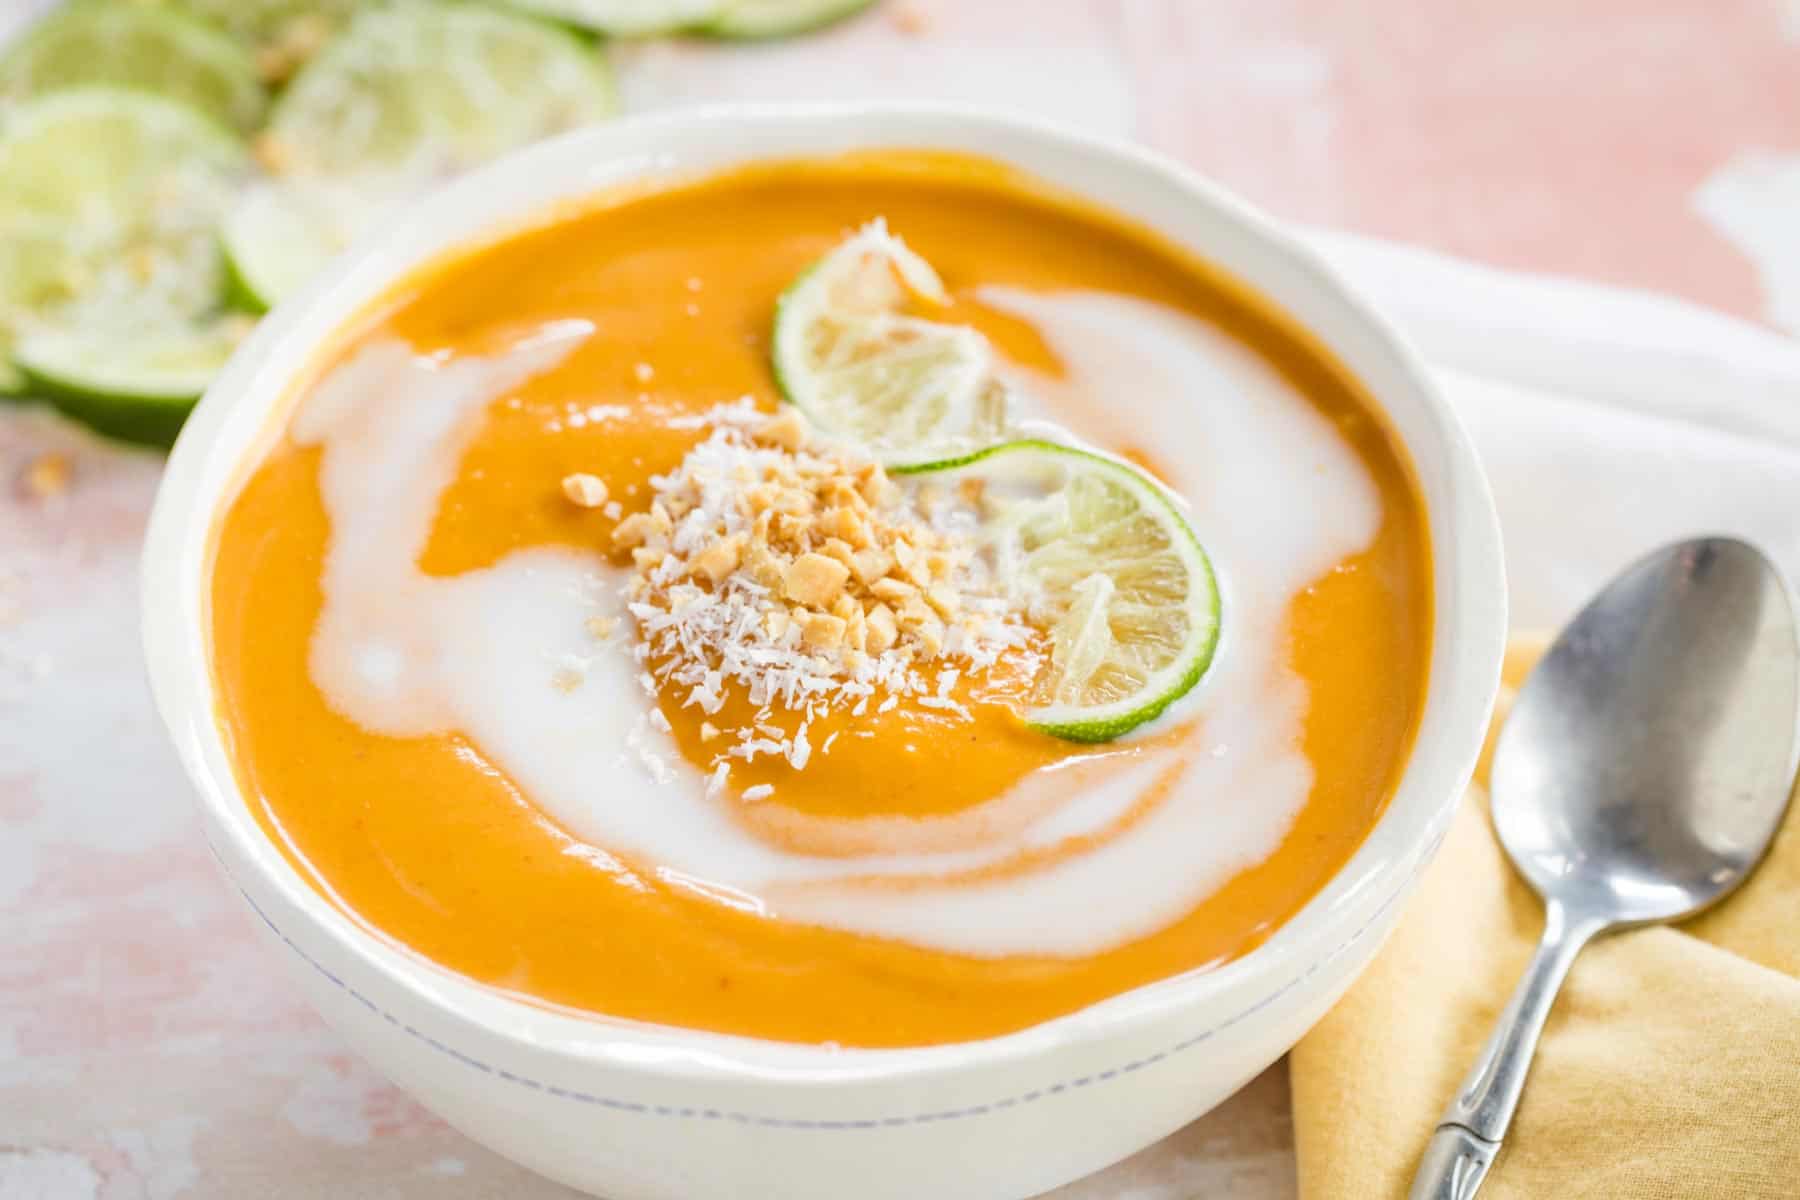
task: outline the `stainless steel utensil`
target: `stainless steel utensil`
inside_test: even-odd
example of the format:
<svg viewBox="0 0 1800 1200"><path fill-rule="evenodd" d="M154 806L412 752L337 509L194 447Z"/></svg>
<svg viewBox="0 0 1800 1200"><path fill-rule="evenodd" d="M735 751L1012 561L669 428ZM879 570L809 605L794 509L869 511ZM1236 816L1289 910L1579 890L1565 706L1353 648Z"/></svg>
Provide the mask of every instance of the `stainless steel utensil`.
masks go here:
<svg viewBox="0 0 1800 1200"><path fill-rule="evenodd" d="M1541 1030L1573 959L1592 937L1622 928L1685 918L1724 898L1752 872L1770 844L1787 807L1800 754L1800 652L1790 598L1775 567L1756 549L1738 540L1707 537L1670 546L1635 563L1598 595L1561 634L1523 687L1496 746L1491 779L1492 816L1501 841L1518 871L1546 901L1547 919L1540 945L1474 1069L1445 1111L1414 1180L1411 1200L1469 1200L1488 1174L1519 1100Z"/></svg>

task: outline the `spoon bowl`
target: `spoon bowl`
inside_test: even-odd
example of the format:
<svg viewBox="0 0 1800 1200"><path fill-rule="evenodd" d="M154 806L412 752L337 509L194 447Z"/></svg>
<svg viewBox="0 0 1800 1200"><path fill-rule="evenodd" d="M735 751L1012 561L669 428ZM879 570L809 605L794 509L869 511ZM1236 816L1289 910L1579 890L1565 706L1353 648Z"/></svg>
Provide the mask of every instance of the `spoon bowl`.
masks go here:
<svg viewBox="0 0 1800 1200"><path fill-rule="evenodd" d="M1781 576L1757 549L1739 540L1707 537L1669 547L1636 562L1595 598L1560 636L1527 680L1497 743L1491 776L1492 816L1501 841L1520 873L1547 899L1618 926L1686 918L1734 890L1761 858L1784 814L1795 771L1800 711L1795 620Z"/></svg>
<svg viewBox="0 0 1800 1200"><path fill-rule="evenodd" d="M1682 542L1655 552L1626 569L1566 627L1522 688L1495 748L1491 777L1492 814L1499 838L1518 871L1546 901L1546 924L1538 949L1477 1063L1446 1109L1422 1159L1410 1200L1470 1200L1485 1181L1522 1093L1532 1055L1561 983L1581 948L1596 935L1621 928L1685 918L1720 900L1745 880L1765 854L1786 813L1800 755L1800 651L1791 599L1778 571L1759 550L1739 540L1715 537Z"/></svg>

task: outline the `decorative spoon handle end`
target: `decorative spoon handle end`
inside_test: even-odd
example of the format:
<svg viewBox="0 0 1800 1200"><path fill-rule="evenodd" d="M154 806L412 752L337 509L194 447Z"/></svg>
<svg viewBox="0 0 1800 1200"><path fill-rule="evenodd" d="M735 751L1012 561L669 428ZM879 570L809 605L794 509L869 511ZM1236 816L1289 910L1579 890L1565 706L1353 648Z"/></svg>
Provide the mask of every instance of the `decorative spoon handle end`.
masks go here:
<svg viewBox="0 0 1800 1200"><path fill-rule="evenodd" d="M1486 1177L1500 1147L1458 1125L1444 1124L1437 1128L1425 1151L1409 1195L1409 1200L1471 1200Z"/></svg>

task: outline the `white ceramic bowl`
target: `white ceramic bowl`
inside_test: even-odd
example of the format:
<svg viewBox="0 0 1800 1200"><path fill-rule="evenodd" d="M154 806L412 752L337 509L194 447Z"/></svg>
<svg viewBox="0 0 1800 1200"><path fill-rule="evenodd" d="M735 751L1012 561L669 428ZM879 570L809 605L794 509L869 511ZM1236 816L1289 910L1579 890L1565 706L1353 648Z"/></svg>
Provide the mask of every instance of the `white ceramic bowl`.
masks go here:
<svg viewBox="0 0 1800 1200"><path fill-rule="evenodd" d="M857 108L734 108L620 121L536 146L459 182L378 231L260 325L198 407L176 446L153 514L144 561L144 635L156 701L199 795L207 836L228 874L275 937L319 1011L359 1052L453 1125L503 1154L557 1179L619 1200L727 1197L1024 1197L1115 1162L1202 1114L1284 1053L1338 997L1375 952L1441 837L1478 754L1503 652L1505 598L1497 520L1471 444L1415 359L1366 305L1272 221L1164 159L1035 123L937 107ZM216 721L205 621L210 526L247 455L263 442L282 391L344 320L419 263L621 180L883 146L961 150L1000 159L1145 224L1246 282L1313 332L1369 387L1412 454L1429 513L1437 604L1428 697L1416 748L1393 801L1366 842L1324 891L1258 949L1225 967L1171 979L1012 1035L937 1048L847 1052L557 1015L464 980L372 935L315 894L263 835L240 794Z"/></svg>

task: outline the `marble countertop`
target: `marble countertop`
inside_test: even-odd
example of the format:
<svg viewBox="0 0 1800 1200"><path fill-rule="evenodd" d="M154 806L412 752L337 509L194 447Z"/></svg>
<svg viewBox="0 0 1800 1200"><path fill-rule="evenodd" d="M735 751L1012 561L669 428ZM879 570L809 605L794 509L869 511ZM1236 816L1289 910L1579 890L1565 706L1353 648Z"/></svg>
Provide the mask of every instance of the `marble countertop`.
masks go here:
<svg viewBox="0 0 1800 1200"><path fill-rule="evenodd" d="M655 43L614 51L627 105L638 110L719 99L912 97L999 104L1151 145L1204 171L1283 217L1424 244L1489 263L1665 291L1794 331L1800 326L1800 0L1520 1L1504 5L1383 0L1348 7L1328 0L892 0L854 24L799 43L738 49L693 43ZM314 1017L204 849L185 783L151 710L137 646L135 565L161 456L103 443L39 409L0 405L0 947L0 1199L165 1200L172 1197L545 1198L570 1195L466 1141L374 1075ZM1294 1191L1286 1079L1279 1065L1214 1113L1126 1163L1060 1193L1066 1199L1289 1198Z"/></svg>

